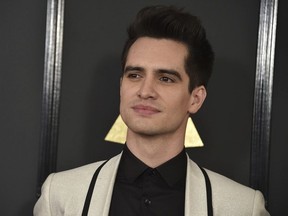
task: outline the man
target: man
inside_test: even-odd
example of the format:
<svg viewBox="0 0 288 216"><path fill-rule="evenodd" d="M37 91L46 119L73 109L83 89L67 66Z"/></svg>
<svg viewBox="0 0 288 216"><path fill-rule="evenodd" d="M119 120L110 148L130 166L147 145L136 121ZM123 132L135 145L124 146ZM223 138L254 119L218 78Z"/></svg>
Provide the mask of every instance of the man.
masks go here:
<svg viewBox="0 0 288 216"><path fill-rule="evenodd" d="M34 215L93 215L97 216L114 215L126 216L149 215L202 216L206 215L229 216L265 216L270 214L265 210L263 195L259 192L239 184L211 171L200 168L186 155L184 148L184 139L187 121L190 115L196 113L202 105L206 96L206 86L211 73L214 56L210 45L205 36L205 31L197 18L173 7L157 6L142 9L128 30L128 38L122 54L123 74L121 78L120 97L120 113L128 128L126 144L122 153L105 162L99 162L71 170L49 175L42 188L42 194L34 208Z"/></svg>

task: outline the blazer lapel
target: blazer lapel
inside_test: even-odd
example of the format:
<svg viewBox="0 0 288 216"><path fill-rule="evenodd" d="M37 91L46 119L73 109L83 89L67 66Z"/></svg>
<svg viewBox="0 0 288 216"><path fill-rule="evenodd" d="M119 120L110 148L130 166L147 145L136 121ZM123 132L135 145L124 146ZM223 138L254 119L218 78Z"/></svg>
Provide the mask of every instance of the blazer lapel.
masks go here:
<svg viewBox="0 0 288 216"><path fill-rule="evenodd" d="M188 155L187 156L187 172L186 179L185 210L185 216L207 216L207 205L206 190L205 179L200 169L197 164L190 159Z"/></svg>
<svg viewBox="0 0 288 216"><path fill-rule="evenodd" d="M99 174L94 188L93 194L91 199L90 206L88 213L88 216L108 216L109 212L110 204L112 196L114 184L117 172L118 167L122 153L112 158L104 165Z"/></svg>

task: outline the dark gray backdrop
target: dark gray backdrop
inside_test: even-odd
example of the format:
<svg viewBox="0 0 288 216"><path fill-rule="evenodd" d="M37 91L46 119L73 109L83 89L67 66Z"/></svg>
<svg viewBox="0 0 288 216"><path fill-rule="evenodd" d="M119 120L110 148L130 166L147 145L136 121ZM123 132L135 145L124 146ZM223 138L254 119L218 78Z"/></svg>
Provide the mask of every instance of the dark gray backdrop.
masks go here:
<svg viewBox="0 0 288 216"><path fill-rule="evenodd" d="M216 54L215 68L208 90L208 97L202 109L193 119L205 145L205 148L194 148L188 150L190 156L201 165L225 175L245 185L249 185L250 154L254 87L259 11L260 1L238 0L230 1L226 0L210 1L203 0L161 1L150 0L144 1L88 1L66 1L65 14L63 63L57 171L64 170L109 157L121 151L121 145L103 141L106 135L119 113L118 109L119 101L120 54L126 35L125 28L141 7L152 4L174 4L185 7L193 13L201 17ZM0 78L0 109L1 113L0 122L1 145L0 164L2 173L0 183L1 215L31 215L36 196L37 169L40 134L41 102L43 75L45 35L46 1L15 1L7 0L0 3L0 46L1 65ZM287 3L282 1L279 10L278 39L276 49L275 76L272 123L270 193L269 202L271 215L286 215L288 211L284 205L287 177L287 156L287 133L284 125L287 120L287 76L285 62L287 58L287 30L285 22L288 16L283 13L287 10Z"/></svg>
<svg viewBox="0 0 288 216"><path fill-rule="evenodd" d="M279 2L278 24L277 31L276 50L275 57L275 64L273 97L271 141L270 178L270 189L269 204L272 214L276 216L288 215L288 210L285 196L286 198L288 191L287 183L288 181L288 159L287 155L288 151L288 131L287 127L288 119L288 84L287 86L288 78L288 68L287 64L288 56L288 40L287 42L288 32L287 24L288 16L287 12L288 8L288 1L283 0Z"/></svg>
<svg viewBox="0 0 288 216"><path fill-rule="evenodd" d="M31 211L36 199L36 191L39 141L40 135L41 104L45 38L46 0L31 0L27 1L15 0L1 0L0 3L0 146L0 170L1 174L0 181L0 215L11 216L24 216L32 215Z"/></svg>

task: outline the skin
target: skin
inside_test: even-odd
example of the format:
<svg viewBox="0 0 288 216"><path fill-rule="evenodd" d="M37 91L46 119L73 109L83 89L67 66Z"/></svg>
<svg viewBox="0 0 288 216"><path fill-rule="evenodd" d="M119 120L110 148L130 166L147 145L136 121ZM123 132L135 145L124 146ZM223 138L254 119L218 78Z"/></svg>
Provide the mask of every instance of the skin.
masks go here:
<svg viewBox="0 0 288 216"><path fill-rule="evenodd" d="M189 83L189 78L185 70L184 63L188 53L185 45L170 39L159 39L147 37L141 37L133 44L129 50L120 87L120 113L128 128L126 145L134 155L150 167L154 168L162 164L175 156L182 151L184 145L184 141L186 126L189 115L197 112L204 102L206 95L206 90L204 86L198 86L190 93L188 89Z"/></svg>

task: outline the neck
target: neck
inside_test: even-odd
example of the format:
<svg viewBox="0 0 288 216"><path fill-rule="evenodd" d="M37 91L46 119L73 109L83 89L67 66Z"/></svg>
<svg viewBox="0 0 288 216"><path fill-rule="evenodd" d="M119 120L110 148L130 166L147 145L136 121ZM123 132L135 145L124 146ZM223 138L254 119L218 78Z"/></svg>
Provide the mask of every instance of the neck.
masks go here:
<svg viewBox="0 0 288 216"><path fill-rule="evenodd" d="M168 137L161 135L161 137L153 136L145 136L137 134L136 136L132 131L128 130L127 137L127 146L132 153L139 159L148 166L153 168L157 167L162 164L174 157L182 151L184 147L184 141L183 136L177 136L181 138L172 139Z"/></svg>

